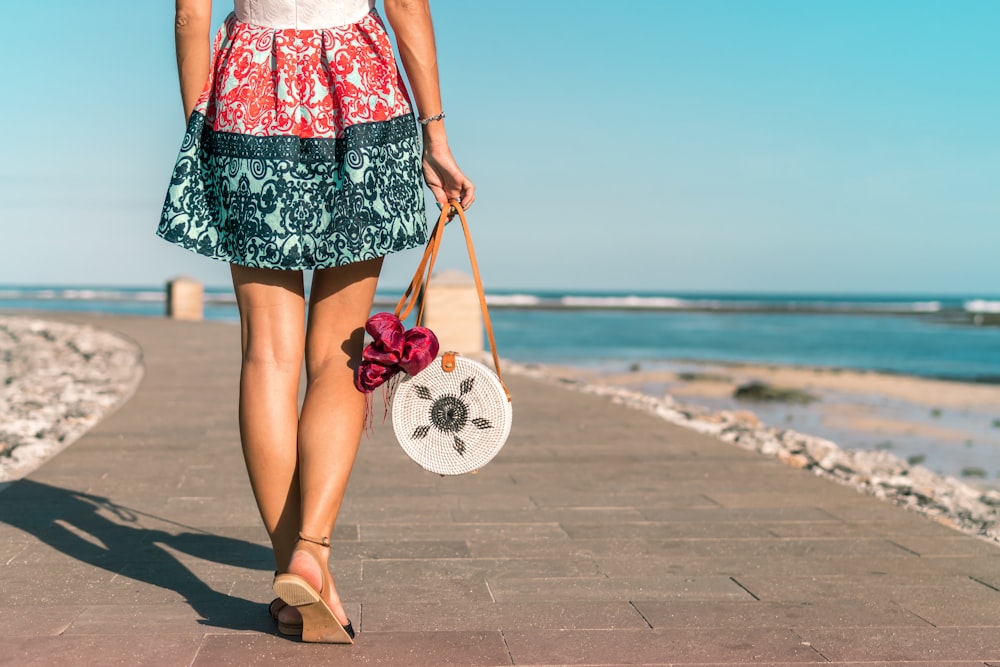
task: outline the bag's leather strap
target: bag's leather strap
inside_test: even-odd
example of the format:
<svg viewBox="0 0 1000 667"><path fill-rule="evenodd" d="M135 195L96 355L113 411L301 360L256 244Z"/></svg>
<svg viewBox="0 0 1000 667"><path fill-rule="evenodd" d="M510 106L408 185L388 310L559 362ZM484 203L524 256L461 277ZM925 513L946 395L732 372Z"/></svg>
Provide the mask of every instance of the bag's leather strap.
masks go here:
<svg viewBox="0 0 1000 667"><path fill-rule="evenodd" d="M513 399L502 378L498 353L481 278L469 227L464 210L458 201L452 200L449 207L443 208L438 220L433 229L421 261L409 286L397 305L395 311L396 316L403 320L409 315L418 300L421 301L417 316L417 325L422 324L424 303L420 296L421 290L427 287L438 255L445 226L452 210L457 214L461 222L482 312L485 327L496 372L509 401Z"/></svg>
<svg viewBox="0 0 1000 667"><path fill-rule="evenodd" d="M421 306L417 318L416 324L421 325L423 318L423 304L421 298L421 292L428 282L433 270L441 242L446 214L442 213L442 215L436 223L426 244L424 253L412 280L395 308L394 314L401 320L406 320L416 303L421 300Z"/></svg>

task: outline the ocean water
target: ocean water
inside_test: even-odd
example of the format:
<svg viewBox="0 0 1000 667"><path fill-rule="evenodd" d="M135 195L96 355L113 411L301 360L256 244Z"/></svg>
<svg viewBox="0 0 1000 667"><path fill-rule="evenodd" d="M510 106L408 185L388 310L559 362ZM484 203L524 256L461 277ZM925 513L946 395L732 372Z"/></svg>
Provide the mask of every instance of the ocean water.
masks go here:
<svg viewBox="0 0 1000 667"><path fill-rule="evenodd" d="M982 295L938 297L931 295L898 296L733 294L662 294L522 292L501 292L488 295L500 355L517 361L599 367L611 370L658 360L712 360L738 362L759 362L875 370L922 376L1000 383L1000 326L975 325L1000 313L1000 296ZM149 287L0 286L0 310L82 311L161 317L165 308L163 290ZM206 319L237 321L238 317L231 288L206 289ZM378 296L375 310L391 309L399 295L387 290Z"/></svg>
<svg viewBox="0 0 1000 667"><path fill-rule="evenodd" d="M921 376L980 381L1000 381L1000 328L963 325L926 317L871 314L852 315L830 314L680 312L550 311L498 311L493 317L498 347L503 355L519 361L617 367L657 360L711 360L737 362L758 362L885 371Z"/></svg>

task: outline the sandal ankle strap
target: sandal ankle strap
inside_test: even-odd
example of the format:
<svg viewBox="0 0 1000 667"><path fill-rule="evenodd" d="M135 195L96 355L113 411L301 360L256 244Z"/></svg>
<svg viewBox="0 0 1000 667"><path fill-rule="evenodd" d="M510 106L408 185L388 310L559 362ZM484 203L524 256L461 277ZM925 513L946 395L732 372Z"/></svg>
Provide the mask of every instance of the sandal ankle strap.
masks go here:
<svg viewBox="0 0 1000 667"><path fill-rule="evenodd" d="M298 536L300 540L316 544L325 547L330 547L331 545L330 539L328 536L318 537L308 536L299 531Z"/></svg>

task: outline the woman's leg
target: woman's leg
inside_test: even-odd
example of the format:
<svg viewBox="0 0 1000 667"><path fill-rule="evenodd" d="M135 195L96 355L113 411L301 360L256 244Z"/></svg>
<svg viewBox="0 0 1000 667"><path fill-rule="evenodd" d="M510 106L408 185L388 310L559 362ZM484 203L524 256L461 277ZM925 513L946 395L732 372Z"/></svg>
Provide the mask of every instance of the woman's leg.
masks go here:
<svg viewBox="0 0 1000 667"><path fill-rule="evenodd" d="M274 550L276 570L286 572L298 532L301 512L297 462L298 405L297 400L305 338L305 308L302 272L254 268L232 265L232 276L241 319L242 337L242 367L240 383L239 422L243 451L254 495Z"/></svg>
<svg viewBox="0 0 1000 667"><path fill-rule="evenodd" d="M366 397L354 387L354 372L360 358L364 340L364 325L370 312L382 260L377 259L316 271L313 278L306 343L307 390L300 417L298 432L299 476L301 486L302 510L301 532L308 537L330 536L344 496L363 430ZM327 565L330 550L308 542L299 542L289 565L289 571L304 577L316 590L320 590L342 625L348 622L330 576L325 582L321 568Z"/></svg>

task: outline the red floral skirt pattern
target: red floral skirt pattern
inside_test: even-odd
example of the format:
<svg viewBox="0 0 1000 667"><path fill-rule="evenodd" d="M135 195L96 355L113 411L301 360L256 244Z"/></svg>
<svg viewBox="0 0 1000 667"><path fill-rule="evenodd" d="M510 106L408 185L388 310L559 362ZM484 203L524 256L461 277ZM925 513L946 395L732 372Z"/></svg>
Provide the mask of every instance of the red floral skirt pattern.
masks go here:
<svg viewBox="0 0 1000 667"><path fill-rule="evenodd" d="M376 257L424 243L426 227L418 134L406 92L382 23L374 11L355 24L318 30L275 29L245 23L230 14L215 41L212 73L189 123L171 180L157 233L168 241L210 257L248 266L288 269L323 268Z"/></svg>

